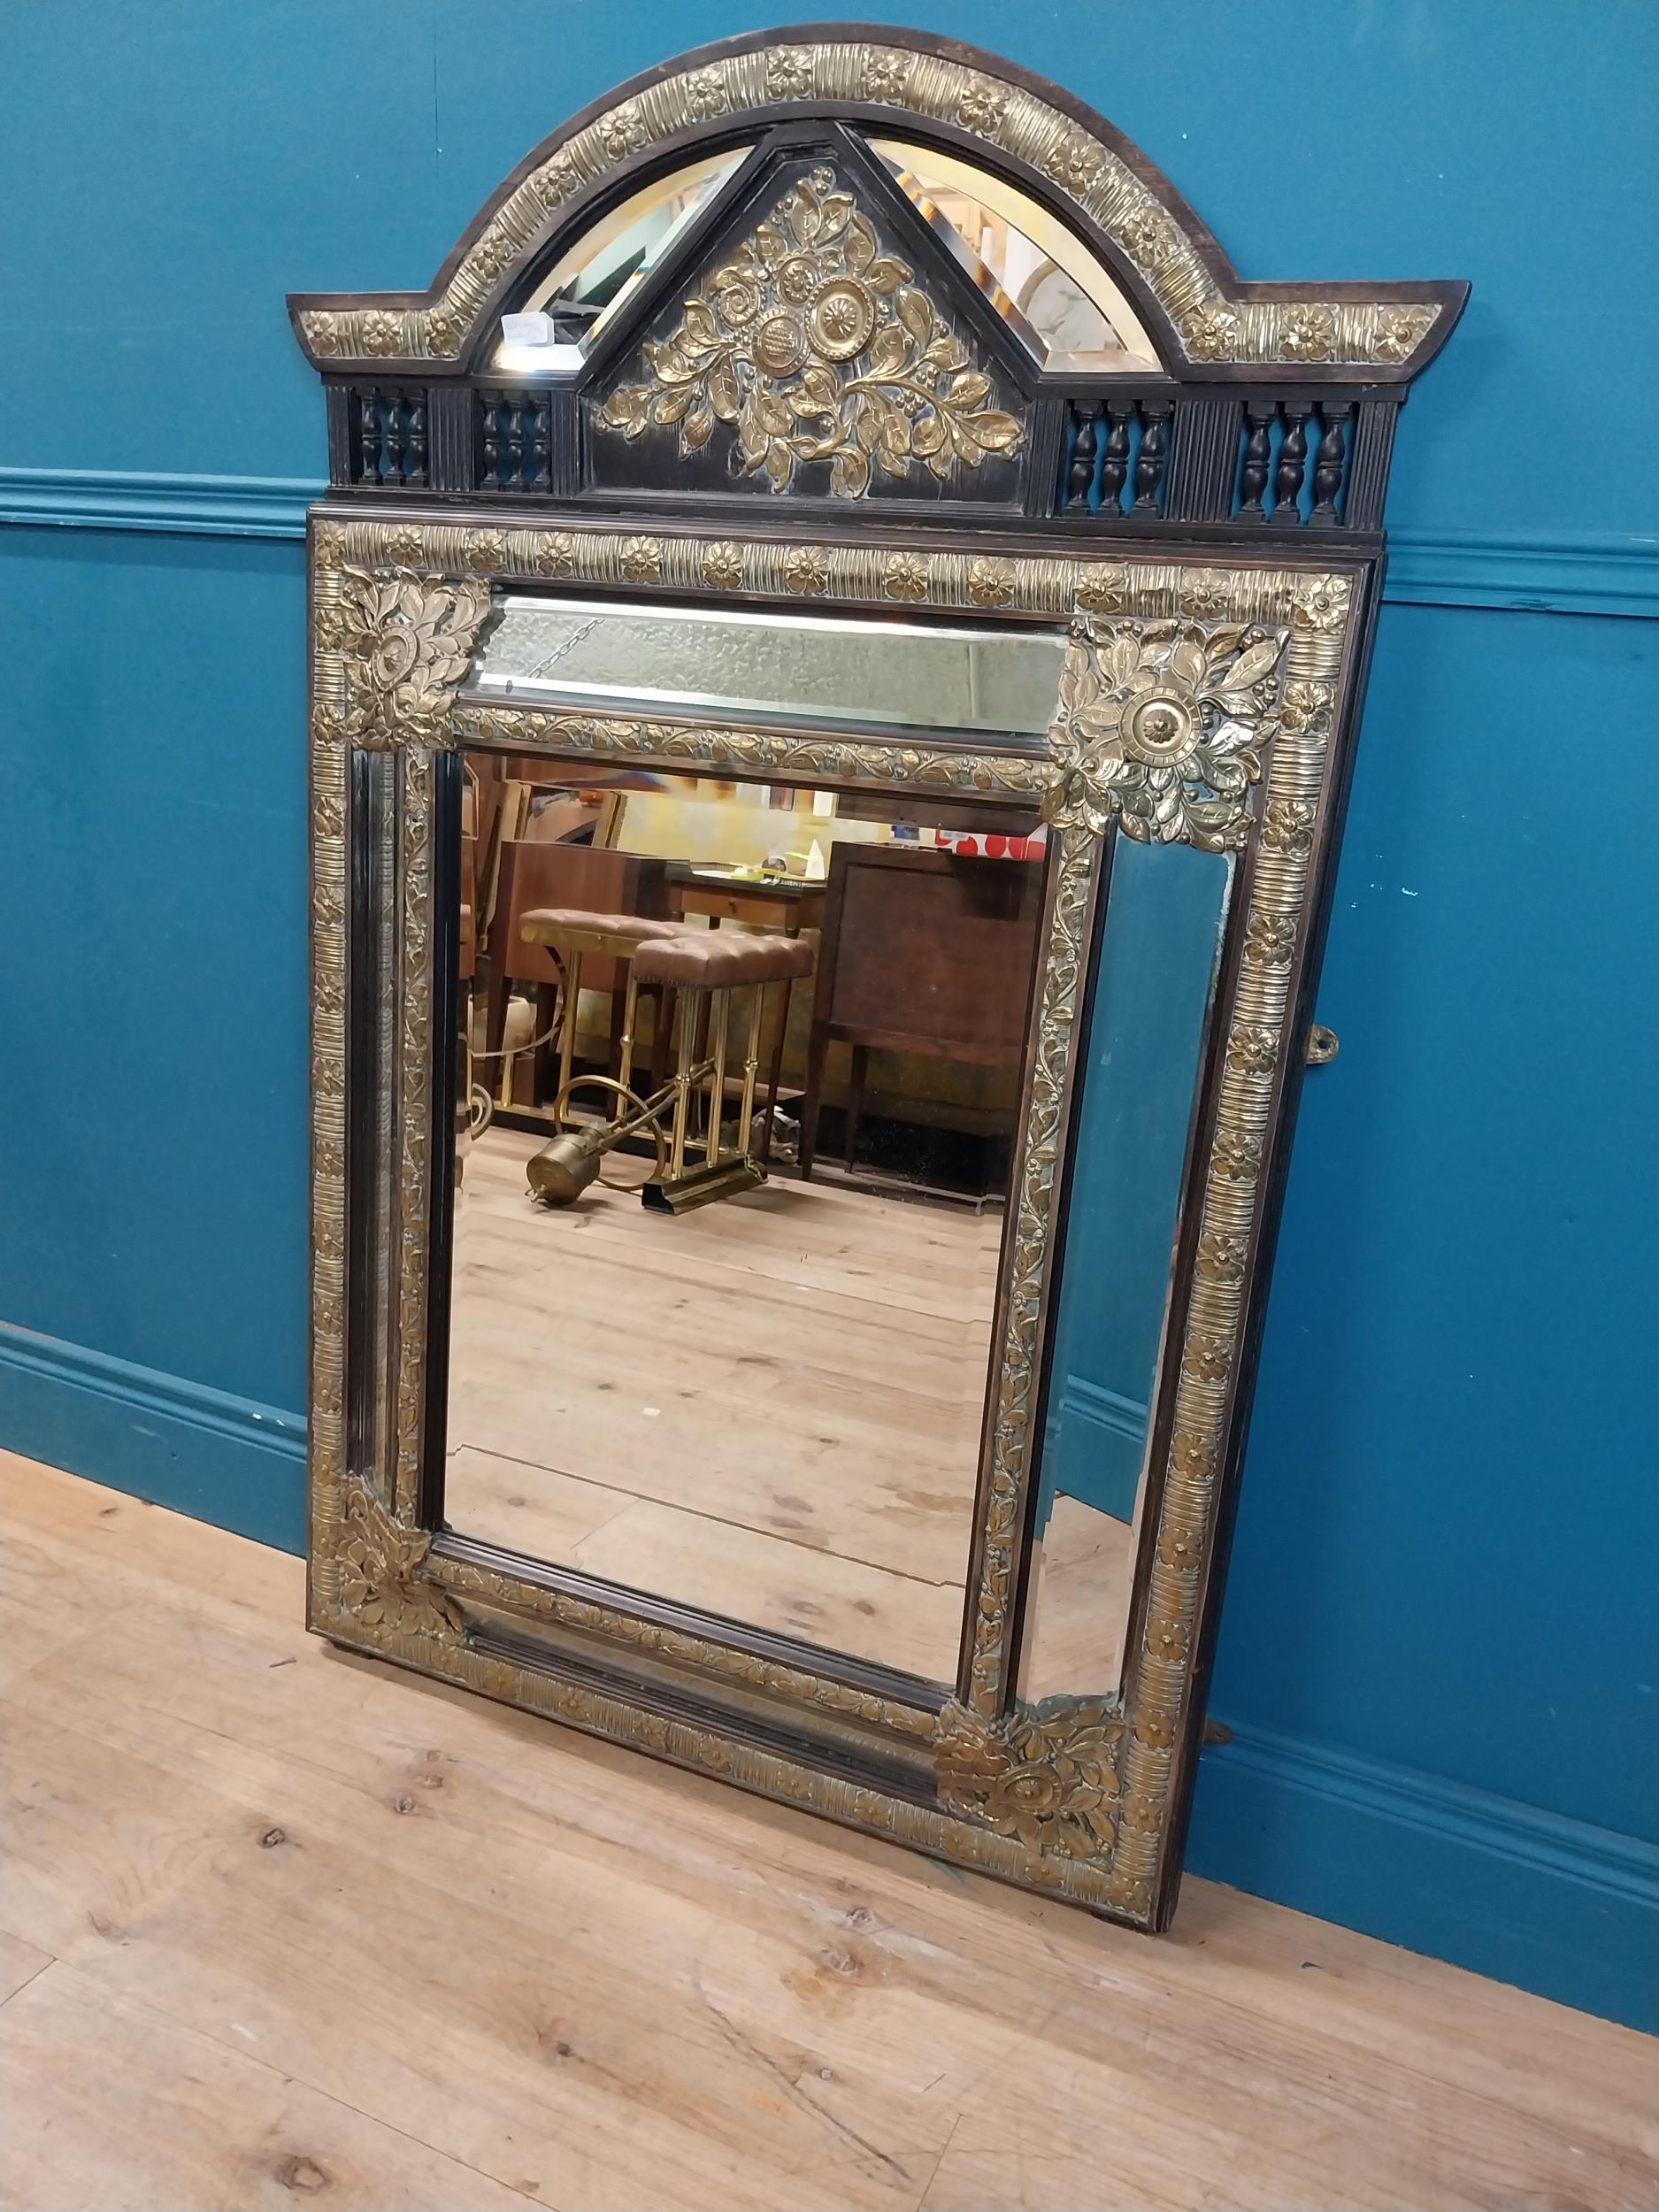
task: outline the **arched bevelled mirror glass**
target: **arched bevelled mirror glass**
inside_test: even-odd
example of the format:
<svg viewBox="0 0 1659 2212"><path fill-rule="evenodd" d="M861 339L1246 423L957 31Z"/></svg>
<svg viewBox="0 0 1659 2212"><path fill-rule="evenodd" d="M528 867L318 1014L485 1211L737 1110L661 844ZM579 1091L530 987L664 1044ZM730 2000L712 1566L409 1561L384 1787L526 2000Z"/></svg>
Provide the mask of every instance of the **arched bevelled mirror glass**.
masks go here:
<svg viewBox="0 0 1659 2212"><path fill-rule="evenodd" d="M976 284L1027 347L1039 365L1051 371L1148 372L1159 366L1152 342L1122 288L1075 233L1033 199L984 168L940 150L895 140L877 139L871 142L908 197L945 238Z"/></svg>
<svg viewBox="0 0 1659 2212"><path fill-rule="evenodd" d="M578 370L604 328L623 317L631 293L741 162L749 149L746 143L680 166L630 196L569 246L516 311L505 316L492 365L503 375L520 376Z"/></svg>

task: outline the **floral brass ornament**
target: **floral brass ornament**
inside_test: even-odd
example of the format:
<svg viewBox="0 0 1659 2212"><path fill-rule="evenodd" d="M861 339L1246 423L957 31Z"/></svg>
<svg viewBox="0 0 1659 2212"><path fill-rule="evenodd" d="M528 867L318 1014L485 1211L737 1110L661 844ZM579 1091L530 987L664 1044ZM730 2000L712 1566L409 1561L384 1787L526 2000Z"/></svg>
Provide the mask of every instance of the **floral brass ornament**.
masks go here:
<svg viewBox="0 0 1659 2212"><path fill-rule="evenodd" d="M1120 564L1094 565L1085 570L1077 587L1076 598L1078 608L1087 613L1099 614L1122 611L1127 604L1132 587L1128 571Z"/></svg>
<svg viewBox="0 0 1659 2212"><path fill-rule="evenodd" d="M1271 1074L1277 1062L1279 1039L1275 1031L1263 1025L1241 1024L1235 1026L1229 1036L1226 1051L1226 1064L1239 1071L1253 1074Z"/></svg>
<svg viewBox="0 0 1659 2212"><path fill-rule="evenodd" d="M1298 587L1293 597L1294 620L1298 628L1329 634L1342 630L1348 619L1351 591L1345 578L1322 575L1306 580Z"/></svg>
<svg viewBox="0 0 1659 2212"><path fill-rule="evenodd" d="M426 319L426 334L429 351L436 358L452 358L458 354L465 327L459 314L451 307L442 304L429 311Z"/></svg>
<svg viewBox="0 0 1659 2212"><path fill-rule="evenodd" d="M646 129L637 106L631 101L618 105L600 120L599 142L611 160L621 160L645 142Z"/></svg>
<svg viewBox="0 0 1659 2212"><path fill-rule="evenodd" d="M772 51L767 58L764 73L765 93L770 100L785 100L804 98L811 94L814 80L814 53L811 48L781 48Z"/></svg>
<svg viewBox="0 0 1659 2212"><path fill-rule="evenodd" d="M1232 1340L1212 1333L1196 1332L1189 1340L1181 1356L1182 1370L1200 1381L1212 1382L1223 1379L1230 1371L1232 1363Z"/></svg>
<svg viewBox="0 0 1659 2212"><path fill-rule="evenodd" d="M976 606L1004 606L1012 603L1015 588L1014 572L1009 560L980 555L971 562L968 577L968 595Z"/></svg>
<svg viewBox="0 0 1659 2212"><path fill-rule="evenodd" d="M1094 139L1080 132L1072 132L1058 142L1043 165L1048 174L1074 198L1087 193L1095 181L1105 164L1104 151Z"/></svg>
<svg viewBox="0 0 1659 2212"><path fill-rule="evenodd" d="M696 119L705 119L724 112L730 102L724 73L717 67L707 67L691 73L687 81L685 96L688 113Z"/></svg>
<svg viewBox="0 0 1659 2212"><path fill-rule="evenodd" d="M631 537L624 541L619 551L619 565L625 580L636 584L647 584L660 580L662 565L661 548L657 540L648 537Z"/></svg>
<svg viewBox="0 0 1659 2212"><path fill-rule="evenodd" d="M898 50L872 52L864 65L863 90L866 98L878 103L902 104L908 87L910 67L910 58Z"/></svg>
<svg viewBox="0 0 1659 2212"><path fill-rule="evenodd" d="M1180 334L1188 358L1202 365L1232 360L1237 347L1240 326L1237 315L1229 309L1212 306L1194 311L1180 324Z"/></svg>
<svg viewBox="0 0 1659 2212"><path fill-rule="evenodd" d="M1323 361L1331 357L1335 348L1336 329L1335 319L1330 308L1316 303L1288 310L1281 327L1280 341L1285 355L1293 361Z"/></svg>
<svg viewBox="0 0 1659 2212"><path fill-rule="evenodd" d="M794 188L683 303L683 319L665 340L643 345L649 380L617 386L598 411L602 426L634 442L652 430L675 429L682 455L707 446L718 423L734 432L730 460L736 474L764 473L772 491L790 489L802 465L827 462L831 492L846 499L866 494L875 471L902 480L921 466L944 481L960 466L975 470L987 456L1013 456L1025 442L1021 420L987 403L993 387L899 258L881 251L874 228L827 166L799 177Z"/></svg>
<svg viewBox="0 0 1659 2212"><path fill-rule="evenodd" d="M468 534L465 556L467 566L480 574L491 574L498 572L504 564L507 554L507 541L503 533L497 530L479 530Z"/></svg>
<svg viewBox="0 0 1659 2212"><path fill-rule="evenodd" d="M1248 792L1263 775L1260 746L1272 735L1274 683L1286 634L1252 626L1208 626L1194 622L1116 623L1080 617L1074 621L1061 677L1059 712L1049 738L1056 773L1045 811L1056 824L1082 823L1098 833L1116 814L1125 833L1141 842L1188 842L1206 851L1224 851L1242 843L1249 823Z"/></svg>
<svg viewBox="0 0 1659 2212"><path fill-rule="evenodd" d="M467 257L469 265L483 279L494 279L513 257L514 248L511 241L500 228L493 227L485 232L475 243Z"/></svg>
<svg viewBox="0 0 1659 2212"><path fill-rule="evenodd" d="M721 541L707 547L703 552L702 565L703 579L713 589L735 590L741 587L744 571L742 556L739 548L728 541Z"/></svg>
<svg viewBox="0 0 1659 2212"><path fill-rule="evenodd" d="M545 165L531 180L532 188L542 206L550 211L557 208L580 188L580 175L568 153L562 153Z"/></svg>
<svg viewBox="0 0 1659 2212"><path fill-rule="evenodd" d="M1270 802L1263 818L1263 842L1271 851L1304 855L1310 849L1316 810L1305 802L1279 799Z"/></svg>
<svg viewBox="0 0 1659 2212"><path fill-rule="evenodd" d="M930 573L928 563L925 557L911 553L897 553L888 559L884 578L884 590L889 598L905 602L918 602L926 597Z"/></svg>
<svg viewBox="0 0 1659 2212"><path fill-rule="evenodd" d="M349 1483L346 1498L347 1534L340 1554L342 1601L363 1624L414 1634L457 1636L462 1631L459 1609L443 1589L423 1574L432 1543L429 1532L405 1530L361 1481Z"/></svg>
<svg viewBox="0 0 1659 2212"><path fill-rule="evenodd" d="M805 596L822 595L827 588L828 565L826 555L822 549L816 547L795 547L789 549L785 560L785 580L787 589L795 595Z"/></svg>
<svg viewBox="0 0 1659 2212"><path fill-rule="evenodd" d="M1230 1286L1241 1282L1248 1257L1249 1240L1242 1233L1206 1229L1200 1236L1197 1256L1197 1272L1207 1281Z"/></svg>
<svg viewBox="0 0 1659 2212"><path fill-rule="evenodd" d="M1121 242L1132 258L1143 269L1150 269L1172 249L1175 242L1174 234L1167 219L1155 205L1149 204L1125 220L1121 227Z"/></svg>
<svg viewBox="0 0 1659 2212"><path fill-rule="evenodd" d="M996 1833L1015 1838L1028 1850L1062 1858L1096 1859L1111 1850L1120 1789L1117 1765L1124 1732L1121 1717L1112 1701L1056 1697L1033 1705L1022 1704L994 1724L953 1701L941 1715L935 1740L940 1798L948 1809L979 1821Z"/></svg>
<svg viewBox="0 0 1659 2212"><path fill-rule="evenodd" d="M1372 357L1380 361L1392 363L1403 362L1414 352L1432 325L1437 311L1427 306L1394 306L1383 308L1377 316L1371 349Z"/></svg>
<svg viewBox="0 0 1659 2212"><path fill-rule="evenodd" d="M452 691L465 675L473 643L488 608L488 587L471 580L450 581L408 576L381 577L359 569L345 569L340 578L341 649L345 660L348 702L338 734L369 748L444 741Z"/></svg>
<svg viewBox="0 0 1659 2212"><path fill-rule="evenodd" d="M1297 932L1294 916L1259 912L1251 916L1245 935L1245 954L1248 960L1266 966L1287 965L1294 956Z"/></svg>
<svg viewBox="0 0 1659 2212"><path fill-rule="evenodd" d="M1008 107L1008 93L1003 88L987 79L975 77L960 94L956 107L956 119L965 129L985 137L995 137Z"/></svg>

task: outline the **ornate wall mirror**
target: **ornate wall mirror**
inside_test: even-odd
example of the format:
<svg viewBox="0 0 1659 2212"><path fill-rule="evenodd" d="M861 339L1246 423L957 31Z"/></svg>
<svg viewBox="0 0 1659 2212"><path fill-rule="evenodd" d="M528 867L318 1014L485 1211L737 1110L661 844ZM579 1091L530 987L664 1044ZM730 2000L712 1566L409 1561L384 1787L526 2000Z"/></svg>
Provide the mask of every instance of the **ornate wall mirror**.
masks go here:
<svg viewBox="0 0 1659 2212"><path fill-rule="evenodd" d="M1249 1386L1380 562L1382 496L1398 405L1457 317L1463 286L1246 283L1165 180L1094 114L988 56L902 33L833 27L738 40L672 62L574 118L507 180L426 293L291 302L326 396L332 487L311 522L314 1155L311 1617L328 1638L1140 1925L1171 1910Z"/></svg>

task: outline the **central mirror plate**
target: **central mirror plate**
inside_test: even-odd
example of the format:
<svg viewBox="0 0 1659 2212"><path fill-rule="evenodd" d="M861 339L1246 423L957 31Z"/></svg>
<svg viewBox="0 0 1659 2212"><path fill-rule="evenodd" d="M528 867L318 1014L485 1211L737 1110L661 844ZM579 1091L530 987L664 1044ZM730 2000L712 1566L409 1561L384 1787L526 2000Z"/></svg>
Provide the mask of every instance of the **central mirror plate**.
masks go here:
<svg viewBox="0 0 1659 2212"><path fill-rule="evenodd" d="M688 766L511 752L504 741L465 754L458 872L458 1136L452 1222L443 1522L459 1535L712 1620L939 1684L956 1677L989 1419L997 1394L1009 1199L1024 1121L1052 851L1033 803L998 795L759 782ZM1025 1696L1101 1694L1117 1682L1150 1437L1182 1173L1231 879L1229 862L1185 847L1119 844L1102 874L1102 922L1078 1022L1076 1170L1062 1173L1069 1231L1090 1256L1076 1292L1061 1277L1031 1471L1031 1578L1018 1680ZM501 604L465 695L553 712L664 715L665 731L836 729L883 746L920 747L948 727L983 751L1030 755L1053 715L1065 638L1049 628L726 611L524 595Z"/></svg>
<svg viewBox="0 0 1659 2212"><path fill-rule="evenodd" d="M979 837L910 818L901 801L469 753L462 848L463 990L472 1101L455 1198L445 1519L467 1536L924 1678L949 1679L956 1667L1009 1186L1043 897L1047 844L1035 818L987 808Z"/></svg>

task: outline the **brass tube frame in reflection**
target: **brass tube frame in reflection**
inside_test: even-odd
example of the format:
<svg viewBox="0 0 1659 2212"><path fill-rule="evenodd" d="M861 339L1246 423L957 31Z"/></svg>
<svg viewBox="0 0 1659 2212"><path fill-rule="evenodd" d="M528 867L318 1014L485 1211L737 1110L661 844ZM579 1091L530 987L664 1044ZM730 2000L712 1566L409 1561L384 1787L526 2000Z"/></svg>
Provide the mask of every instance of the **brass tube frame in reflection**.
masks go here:
<svg viewBox="0 0 1659 2212"><path fill-rule="evenodd" d="M705 1162L711 1164L719 1156L724 1119L724 1096L730 989L718 989L710 993L710 1022L714 1033L708 1110L703 1148Z"/></svg>
<svg viewBox="0 0 1659 2212"><path fill-rule="evenodd" d="M739 1127L739 1148L749 1155L753 1151L751 1128L758 1071L759 1047L766 987L765 984L757 984L752 991Z"/></svg>

